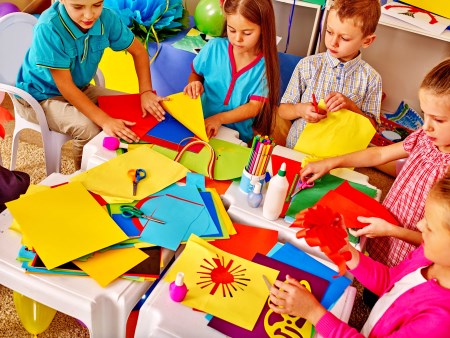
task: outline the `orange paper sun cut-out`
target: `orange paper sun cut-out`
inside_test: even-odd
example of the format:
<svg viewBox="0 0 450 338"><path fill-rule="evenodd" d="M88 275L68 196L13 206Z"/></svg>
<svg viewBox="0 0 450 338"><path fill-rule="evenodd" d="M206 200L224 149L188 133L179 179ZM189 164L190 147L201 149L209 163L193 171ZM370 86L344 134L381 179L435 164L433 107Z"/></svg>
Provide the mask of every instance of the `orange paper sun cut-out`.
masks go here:
<svg viewBox="0 0 450 338"><path fill-rule="evenodd" d="M342 276L346 271L346 261L351 259L351 252L342 249L347 245L347 234L342 215L325 206L317 205L302 211L296 215L296 219L292 226L304 228L296 233L296 238L304 238L309 246L319 246L323 253L339 267L339 276Z"/></svg>
<svg viewBox="0 0 450 338"><path fill-rule="evenodd" d="M219 255L217 258L212 258L212 262L205 258L204 262L208 264L199 266L207 271L197 271L203 281L197 283L202 289L213 286L209 294L214 295L220 286L222 289L222 297L233 297L233 291L244 290L251 278L246 278L246 268L239 265L233 267L234 260L230 259L228 263L225 262L225 258L223 255L220 259Z"/></svg>

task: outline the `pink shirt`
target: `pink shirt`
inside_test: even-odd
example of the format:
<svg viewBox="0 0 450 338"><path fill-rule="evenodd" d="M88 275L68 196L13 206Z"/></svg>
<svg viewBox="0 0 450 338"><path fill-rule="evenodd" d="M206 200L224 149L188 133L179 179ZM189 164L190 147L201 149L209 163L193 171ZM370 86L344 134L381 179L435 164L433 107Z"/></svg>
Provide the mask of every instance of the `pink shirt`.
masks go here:
<svg viewBox="0 0 450 338"><path fill-rule="evenodd" d="M431 142L422 129L420 129L406 138L403 144L405 150L409 155L407 160L383 202L383 204L397 219L402 226L408 229L417 230L416 224L423 218L426 197L433 184L438 180L444 176L450 163L450 153L443 153ZM416 247L401 240L391 237L381 237L379 238L369 239L367 243L367 250L372 258L380 262L389 266L396 266L411 251L415 249Z"/></svg>
<svg viewBox="0 0 450 338"><path fill-rule="evenodd" d="M371 331L368 337L403 337L407 338L416 337L427 337L440 338L449 337L450 327L450 290L440 286L436 280L432 279L413 287L401 295L386 311L380 318ZM380 296L391 289L398 280L421 267L432 264L424 255L423 246L420 246L408 256L405 260L395 267L390 268L360 253L360 262L356 268L350 271L361 283L373 292ZM364 337L358 331L340 320L328 311L319 321L315 327L318 333L324 337Z"/></svg>

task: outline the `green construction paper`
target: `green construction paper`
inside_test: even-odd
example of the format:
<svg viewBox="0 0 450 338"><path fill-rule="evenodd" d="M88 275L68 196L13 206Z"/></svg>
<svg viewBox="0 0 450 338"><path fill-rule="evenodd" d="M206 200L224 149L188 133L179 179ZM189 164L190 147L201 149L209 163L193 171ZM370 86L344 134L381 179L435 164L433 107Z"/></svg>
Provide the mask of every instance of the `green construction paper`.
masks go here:
<svg viewBox="0 0 450 338"><path fill-rule="evenodd" d="M251 149L243 146L214 138L211 138L209 143L215 152L216 159L214 167L214 180L228 180L241 177L243 169L247 163L250 155ZM208 176L207 167L210 157L210 153L207 147L204 147L199 153L185 152L181 158L180 163L190 170ZM154 145L152 149L173 160L177 154L175 151L160 146Z"/></svg>
<svg viewBox="0 0 450 338"><path fill-rule="evenodd" d="M327 174L314 182L315 183L314 187L305 189L296 194L292 200L286 213L286 218L295 219L296 214L303 210L313 206L328 192L336 188L346 180L330 174ZM348 181L350 182L348 183L354 188L366 194L371 197L376 197L376 190L365 185Z"/></svg>

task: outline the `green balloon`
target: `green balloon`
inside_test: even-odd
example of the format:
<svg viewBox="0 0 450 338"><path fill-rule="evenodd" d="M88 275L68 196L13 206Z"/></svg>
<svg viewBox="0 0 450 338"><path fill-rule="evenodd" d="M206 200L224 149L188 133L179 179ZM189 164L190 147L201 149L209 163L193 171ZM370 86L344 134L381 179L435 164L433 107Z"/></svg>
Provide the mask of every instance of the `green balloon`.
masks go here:
<svg viewBox="0 0 450 338"><path fill-rule="evenodd" d="M221 35L225 19L220 5L219 0L200 0L196 7L194 15L194 19L196 27L202 32L208 35L217 37Z"/></svg>

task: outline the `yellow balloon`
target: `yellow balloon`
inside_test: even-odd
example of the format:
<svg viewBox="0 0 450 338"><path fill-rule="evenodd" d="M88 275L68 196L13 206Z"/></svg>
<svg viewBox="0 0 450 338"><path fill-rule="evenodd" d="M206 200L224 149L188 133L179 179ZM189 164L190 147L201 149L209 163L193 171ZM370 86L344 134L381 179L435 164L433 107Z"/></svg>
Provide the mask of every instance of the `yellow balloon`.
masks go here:
<svg viewBox="0 0 450 338"><path fill-rule="evenodd" d="M14 291L13 293L13 297L17 313L23 326L29 333L34 335L35 337L46 330L52 321L56 313L56 310L35 301L19 293Z"/></svg>

